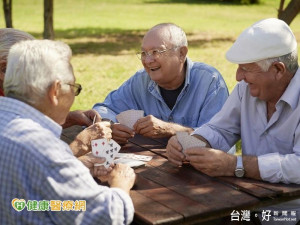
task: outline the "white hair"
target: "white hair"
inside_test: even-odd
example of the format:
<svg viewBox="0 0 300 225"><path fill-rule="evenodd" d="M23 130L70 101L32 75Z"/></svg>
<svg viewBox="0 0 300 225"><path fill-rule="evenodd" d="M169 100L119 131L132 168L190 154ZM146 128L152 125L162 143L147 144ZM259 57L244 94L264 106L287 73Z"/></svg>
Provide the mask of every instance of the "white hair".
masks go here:
<svg viewBox="0 0 300 225"><path fill-rule="evenodd" d="M288 71L292 73L292 74L296 73L297 70L299 66L298 63L298 58L297 49L292 52L288 54L278 57L266 59L256 62L256 63L264 72L268 71L273 62L280 62L284 63Z"/></svg>
<svg viewBox="0 0 300 225"><path fill-rule="evenodd" d="M10 28L1 28L0 31L0 59L6 60L8 55L9 49L10 51L11 46L20 41L25 40L33 40L34 38L34 37L27 33L16 29Z"/></svg>
<svg viewBox="0 0 300 225"><path fill-rule="evenodd" d="M15 98L33 105L40 103L54 81L59 80L63 83L74 81L73 69L70 63L71 55L72 55L70 47L62 42L46 40L28 40L19 42L13 46L11 48L9 52L6 74L4 80L4 91L6 96ZM69 85L65 85L61 87L69 87Z"/></svg>
<svg viewBox="0 0 300 225"><path fill-rule="evenodd" d="M188 46L187 38L185 33L182 28L172 23L160 23L162 24L158 24L151 28L149 31L157 30L161 29L165 31L168 39L169 39L170 43L174 45L174 47L179 47Z"/></svg>

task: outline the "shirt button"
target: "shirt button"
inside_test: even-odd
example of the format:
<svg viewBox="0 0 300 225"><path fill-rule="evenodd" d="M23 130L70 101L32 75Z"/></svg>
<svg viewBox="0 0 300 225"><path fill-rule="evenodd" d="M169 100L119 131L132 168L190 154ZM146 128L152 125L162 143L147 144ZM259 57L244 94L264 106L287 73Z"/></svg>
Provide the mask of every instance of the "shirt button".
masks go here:
<svg viewBox="0 0 300 225"><path fill-rule="evenodd" d="M173 121L173 117L171 115L168 120L169 121Z"/></svg>

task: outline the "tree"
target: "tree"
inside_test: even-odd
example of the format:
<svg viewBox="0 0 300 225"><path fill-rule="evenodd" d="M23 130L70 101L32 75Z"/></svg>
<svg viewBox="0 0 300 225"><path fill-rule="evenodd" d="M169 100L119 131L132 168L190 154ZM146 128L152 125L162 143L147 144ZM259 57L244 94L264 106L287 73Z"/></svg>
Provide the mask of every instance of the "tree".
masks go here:
<svg viewBox="0 0 300 225"><path fill-rule="evenodd" d="M12 0L3 0L3 7L5 18L6 26L7 28L11 28L13 27L12 20Z"/></svg>
<svg viewBox="0 0 300 225"><path fill-rule="evenodd" d="M53 20L53 0L44 0L44 31L43 35L44 39L52 39L53 41L54 37Z"/></svg>
<svg viewBox="0 0 300 225"><path fill-rule="evenodd" d="M278 12L278 18L284 21L288 24L290 24L300 11L300 0L291 0L285 9L282 8L284 8L284 4L285 0L281 0Z"/></svg>

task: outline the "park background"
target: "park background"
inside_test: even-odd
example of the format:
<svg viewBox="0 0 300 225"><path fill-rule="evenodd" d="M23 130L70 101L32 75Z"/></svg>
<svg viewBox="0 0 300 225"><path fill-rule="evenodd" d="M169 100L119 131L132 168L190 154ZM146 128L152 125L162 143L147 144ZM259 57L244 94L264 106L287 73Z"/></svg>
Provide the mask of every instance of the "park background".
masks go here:
<svg viewBox="0 0 300 225"><path fill-rule="evenodd" d="M139 51L142 38L147 30L158 23L169 22L175 23L184 29L187 35L189 46L188 56L194 61L204 62L217 68L223 76L230 93L236 84L235 73L237 66L225 60L225 54L240 33L246 28L255 22L262 19L277 16L280 0L260 0L260 4L243 5L238 3L230 3L220 0L60 0L54 2L54 23L55 39L69 44L73 52L72 62L77 82L83 85L83 91L75 100L71 110L82 109L90 109L97 102L102 102L107 94L118 87L138 70L142 68L142 64L134 54ZM13 0L12 12L14 28L28 32L38 39L42 39L43 27L43 0ZM298 47L300 40L300 19L299 14L290 25L298 41ZM0 26L5 27L4 15L1 17Z"/></svg>

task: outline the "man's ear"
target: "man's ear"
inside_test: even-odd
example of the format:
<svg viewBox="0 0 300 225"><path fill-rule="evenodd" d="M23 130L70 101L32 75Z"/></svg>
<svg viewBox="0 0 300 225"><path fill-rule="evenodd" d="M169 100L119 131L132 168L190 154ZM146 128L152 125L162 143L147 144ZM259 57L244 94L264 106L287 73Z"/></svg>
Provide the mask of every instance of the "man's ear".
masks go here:
<svg viewBox="0 0 300 225"><path fill-rule="evenodd" d="M188 48L186 46L182 46L181 48L180 46L180 61L184 63L188 52Z"/></svg>
<svg viewBox="0 0 300 225"><path fill-rule="evenodd" d="M58 100L61 88L61 82L58 80L57 80L53 82L50 87L48 91L48 98L51 104L53 104L55 107L58 103Z"/></svg>
<svg viewBox="0 0 300 225"><path fill-rule="evenodd" d="M0 80L3 81L4 79L5 73L6 71L7 61L2 59L1 61L0 59Z"/></svg>
<svg viewBox="0 0 300 225"><path fill-rule="evenodd" d="M281 62L274 62L272 65L273 68L276 72L275 78L278 80L281 80L282 78L283 76L284 78L285 74L287 71L285 64Z"/></svg>

